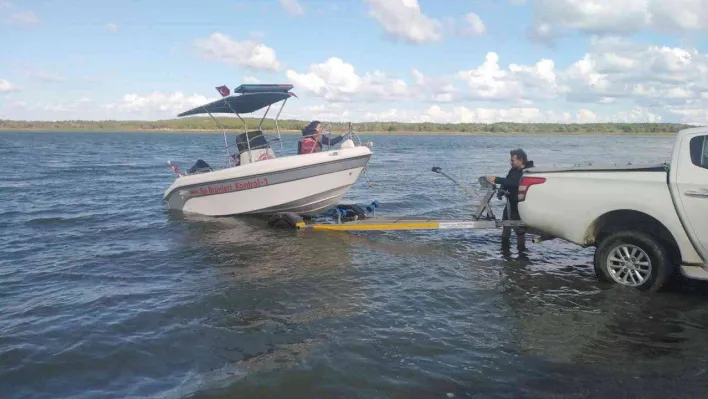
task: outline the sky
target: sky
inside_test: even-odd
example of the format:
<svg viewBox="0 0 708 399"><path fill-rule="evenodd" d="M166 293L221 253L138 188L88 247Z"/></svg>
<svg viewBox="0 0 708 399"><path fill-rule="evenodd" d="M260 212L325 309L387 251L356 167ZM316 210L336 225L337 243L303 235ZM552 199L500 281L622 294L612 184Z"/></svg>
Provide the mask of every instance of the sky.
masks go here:
<svg viewBox="0 0 708 399"><path fill-rule="evenodd" d="M150 120L175 118L178 113L221 97L215 87L225 85L232 89L243 83L292 83L297 97L289 100L280 118L335 121L464 122L536 122L569 123L608 122L675 122L708 125L708 2L701 0L223 0L219 2L135 0L98 1L78 0L0 0L0 119L27 120Z"/></svg>

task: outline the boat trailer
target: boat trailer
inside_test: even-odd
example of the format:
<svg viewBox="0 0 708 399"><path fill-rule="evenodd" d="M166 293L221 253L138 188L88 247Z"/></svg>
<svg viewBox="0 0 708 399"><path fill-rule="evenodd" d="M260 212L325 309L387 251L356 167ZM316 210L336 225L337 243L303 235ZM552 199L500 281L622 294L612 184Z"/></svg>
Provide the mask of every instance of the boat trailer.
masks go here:
<svg viewBox="0 0 708 399"><path fill-rule="evenodd" d="M341 204L334 208L326 214L305 218L293 213L279 213L272 216L268 222L269 226L277 228L294 228L300 230L359 231L408 230L482 229L495 229L505 227L524 227L524 222L512 220L501 220L496 217L490 206L490 202L495 196L499 199L506 198L507 206L509 201L509 193L486 180L485 176L477 178L480 186L486 190L471 219L455 219L443 220L424 217L376 217L375 212L380 205L377 200L366 206L362 206L354 204ZM431 171L442 175L449 179L469 195L474 197L474 193L451 177L444 173L440 167L434 166Z"/></svg>

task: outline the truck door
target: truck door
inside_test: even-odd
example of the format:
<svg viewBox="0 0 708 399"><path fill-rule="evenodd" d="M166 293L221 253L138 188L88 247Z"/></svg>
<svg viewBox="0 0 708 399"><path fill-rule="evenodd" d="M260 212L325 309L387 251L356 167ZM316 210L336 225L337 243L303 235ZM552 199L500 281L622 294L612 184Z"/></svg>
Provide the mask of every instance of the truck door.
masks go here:
<svg viewBox="0 0 708 399"><path fill-rule="evenodd" d="M676 178L678 193L687 224L686 228L692 230L688 232L693 235L697 249L701 254L704 261L708 262L708 133L689 138L688 151L679 152L681 158L678 163Z"/></svg>

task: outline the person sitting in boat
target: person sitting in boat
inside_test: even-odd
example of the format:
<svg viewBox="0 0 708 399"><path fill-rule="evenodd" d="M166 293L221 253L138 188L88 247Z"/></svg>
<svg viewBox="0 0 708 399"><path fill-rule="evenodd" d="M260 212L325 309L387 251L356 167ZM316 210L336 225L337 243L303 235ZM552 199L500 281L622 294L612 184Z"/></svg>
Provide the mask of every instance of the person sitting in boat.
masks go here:
<svg viewBox="0 0 708 399"><path fill-rule="evenodd" d="M309 123L302 131L302 137L298 142L298 154L306 154L320 152L323 144L328 145L335 145L342 141L346 135L346 132L337 137L331 138L329 136L325 136L321 134L323 127L320 121L315 120Z"/></svg>

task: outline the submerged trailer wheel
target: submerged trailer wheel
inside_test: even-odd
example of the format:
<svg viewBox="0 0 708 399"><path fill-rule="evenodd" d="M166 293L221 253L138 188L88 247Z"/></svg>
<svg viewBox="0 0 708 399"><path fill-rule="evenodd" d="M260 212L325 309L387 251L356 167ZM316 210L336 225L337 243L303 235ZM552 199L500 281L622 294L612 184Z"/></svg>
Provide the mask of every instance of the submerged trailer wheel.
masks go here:
<svg viewBox="0 0 708 399"><path fill-rule="evenodd" d="M269 219L268 224L269 226L274 228L289 229L294 229L297 227L297 223L304 221L298 214L290 212L286 213L279 213L274 215Z"/></svg>
<svg viewBox="0 0 708 399"><path fill-rule="evenodd" d="M341 211L345 211L347 216L350 214L357 217L357 219L361 220L366 219L366 211L360 206L356 204L340 204L335 207Z"/></svg>
<svg viewBox="0 0 708 399"><path fill-rule="evenodd" d="M672 275L673 267L665 248L660 242L650 235L639 231L620 231L609 235L601 241L597 247L594 258L594 267L596 275L600 280L612 282L623 286L635 288L641 291L656 292L662 289Z"/></svg>

